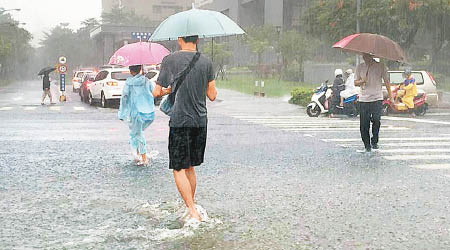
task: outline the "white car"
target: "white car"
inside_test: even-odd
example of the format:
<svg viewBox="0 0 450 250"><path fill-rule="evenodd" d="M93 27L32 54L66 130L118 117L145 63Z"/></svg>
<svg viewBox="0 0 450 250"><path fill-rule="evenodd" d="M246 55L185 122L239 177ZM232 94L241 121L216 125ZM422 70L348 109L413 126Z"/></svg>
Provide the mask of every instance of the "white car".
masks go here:
<svg viewBox="0 0 450 250"><path fill-rule="evenodd" d="M97 102L100 102L101 106L105 108L109 106L113 102L119 102L121 97L125 82L127 78L132 76L128 68L107 68L101 70L96 76L93 83L91 83L88 95L88 102L92 105Z"/></svg>
<svg viewBox="0 0 450 250"><path fill-rule="evenodd" d="M72 82L73 92L75 92L79 91L81 84L83 75L86 73L94 73L94 71L92 70L77 70L79 71L75 71L72 78Z"/></svg>

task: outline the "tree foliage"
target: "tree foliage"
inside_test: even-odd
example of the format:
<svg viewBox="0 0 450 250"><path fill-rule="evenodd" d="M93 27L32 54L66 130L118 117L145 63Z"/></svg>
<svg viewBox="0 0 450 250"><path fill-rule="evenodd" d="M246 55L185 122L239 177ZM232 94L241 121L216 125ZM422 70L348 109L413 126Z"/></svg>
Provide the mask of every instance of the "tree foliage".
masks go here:
<svg viewBox="0 0 450 250"><path fill-rule="evenodd" d="M262 62L262 56L264 52L270 48L273 48L276 43L276 38L277 34L275 28L272 26L253 26L246 29L247 33L244 39L246 43L250 48L253 53L257 54L258 58L258 66L261 66Z"/></svg>
<svg viewBox="0 0 450 250"><path fill-rule="evenodd" d="M433 61L440 56L443 49L450 42L450 0L429 0L425 1L413 0L379 0L375 1L361 0L360 25L360 32L374 33L384 35L399 43L402 48L408 51L417 40L418 35L422 32L432 37L432 47L431 52ZM328 40L330 44L350 34L356 33L356 25L357 19L356 4L356 0L330 0L328 1L314 1L313 5L310 9L305 19L309 32L319 38Z"/></svg>
<svg viewBox="0 0 450 250"><path fill-rule="evenodd" d="M23 75L23 71L20 75L17 68L25 69L29 58L33 53L33 49L29 43L32 37L30 33L23 28L19 27L20 23L15 20L7 13L2 13L0 8L0 31L0 78L5 78L16 77Z"/></svg>
<svg viewBox="0 0 450 250"><path fill-rule="evenodd" d="M232 54L229 43L225 42L207 42L201 47L203 47L202 51L204 55L209 56L213 62L213 64L216 74L216 78L220 75L223 79L225 76L225 71L224 66L229 63L229 59L231 58Z"/></svg>
<svg viewBox="0 0 450 250"><path fill-rule="evenodd" d="M42 67L54 65L59 57L63 55L68 58L68 64L70 69L74 69L79 66L92 66L93 63L96 62L95 43L90 37L90 30L100 23L95 18L89 18L80 23L83 25L76 31L70 29L66 23L62 23L56 26L49 31L44 33L44 38L41 42L41 56Z"/></svg>

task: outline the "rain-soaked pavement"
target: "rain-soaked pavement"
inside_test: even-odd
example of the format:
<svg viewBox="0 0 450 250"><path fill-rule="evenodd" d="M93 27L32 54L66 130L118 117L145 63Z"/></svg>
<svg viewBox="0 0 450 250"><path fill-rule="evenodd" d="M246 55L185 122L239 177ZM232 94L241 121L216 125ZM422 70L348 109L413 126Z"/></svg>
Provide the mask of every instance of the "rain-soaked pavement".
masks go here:
<svg viewBox="0 0 450 250"><path fill-rule="evenodd" d="M384 118L379 151L366 155L355 151L361 147L358 135L358 120L344 118L307 118L302 108L288 104L281 99L262 99L221 89L218 101L209 105L208 143L205 164L198 168L197 202L206 209L210 218L197 229L182 225L178 220L183 208L168 167L167 139L168 133L167 118L158 111L157 119L146 132L149 150L153 157L149 167L136 167L131 163L127 126L116 118L117 109L105 109L89 106L80 102L77 94L69 93L69 101L63 104L40 106L39 101L41 85L36 80L0 88L0 249L28 249L35 248L58 249L243 249L450 249L450 109L434 109L423 118L412 119L402 116Z"/></svg>

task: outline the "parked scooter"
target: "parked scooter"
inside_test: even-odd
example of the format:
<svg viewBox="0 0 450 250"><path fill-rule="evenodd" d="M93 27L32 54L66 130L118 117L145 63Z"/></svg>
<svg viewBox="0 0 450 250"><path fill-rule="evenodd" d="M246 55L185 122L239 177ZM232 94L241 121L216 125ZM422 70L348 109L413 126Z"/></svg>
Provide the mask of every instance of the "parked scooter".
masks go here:
<svg viewBox="0 0 450 250"><path fill-rule="evenodd" d="M387 98L383 100L382 116L383 115L388 115L391 113L408 113L408 107L404 104L400 102L396 102L392 103L389 99L390 98ZM426 100L427 98L426 93L418 93L416 97L414 97L414 112L417 116L421 116L425 115L428 109L428 103L427 105ZM395 100L398 98L397 93L399 89L399 86L395 86L393 90L392 91L393 99Z"/></svg>
<svg viewBox="0 0 450 250"><path fill-rule="evenodd" d="M317 117L321 114L326 114L330 112L330 105L336 105L331 103L332 92L331 88L327 85L328 79L326 82L321 84L321 86L317 88L311 98L311 102L307 106L306 113L307 111L308 116L313 117ZM357 116L359 112L358 105L358 95L354 95L344 100L344 107L337 107L333 109L335 114L344 114L350 117Z"/></svg>

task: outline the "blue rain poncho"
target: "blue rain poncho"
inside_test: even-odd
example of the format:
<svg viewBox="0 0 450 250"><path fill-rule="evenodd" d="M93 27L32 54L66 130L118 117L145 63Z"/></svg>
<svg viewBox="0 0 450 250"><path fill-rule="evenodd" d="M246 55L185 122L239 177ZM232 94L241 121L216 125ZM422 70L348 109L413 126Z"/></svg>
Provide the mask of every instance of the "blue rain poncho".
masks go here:
<svg viewBox="0 0 450 250"><path fill-rule="evenodd" d="M146 140L143 132L153 121L155 117L154 114L155 109L154 106L154 99L152 93L153 87L150 81L144 76L138 73L136 76L127 78L120 102L120 107L118 113L119 119L129 122L130 134L130 146L140 154L144 154L147 152L146 147Z"/></svg>

